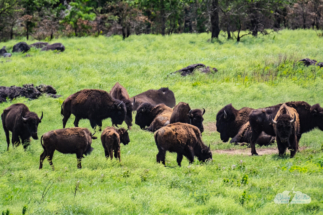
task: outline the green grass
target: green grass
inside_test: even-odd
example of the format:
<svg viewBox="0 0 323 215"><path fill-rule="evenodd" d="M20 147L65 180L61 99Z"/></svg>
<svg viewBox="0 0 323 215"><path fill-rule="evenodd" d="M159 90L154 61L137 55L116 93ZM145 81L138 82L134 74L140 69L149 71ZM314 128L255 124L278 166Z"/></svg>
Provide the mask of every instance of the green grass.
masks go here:
<svg viewBox="0 0 323 215"><path fill-rule="evenodd" d="M52 171L46 159L43 170L38 170L39 160L42 149L39 141L32 140L31 145L27 152L23 151L22 146L7 152L4 131L0 130L0 213L8 209L11 214L21 214L23 207L27 205L27 214L252 214L298 214L323 213L323 172L322 131L315 130L302 136L300 145L308 148L292 158L279 158L277 154L254 157L238 155L213 154L213 161L203 165L197 161L191 166L185 158L181 168L177 167L176 154L166 153L167 168L156 162L157 149L152 134L141 130L135 124L129 133L131 141L129 145L121 147L121 162L106 160L99 138L93 141L94 153L82 160L83 170L77 170L76 155L64 155L56 152L53 160L56 170ZM120 36L111 37L59 39L52 42L62 42L67 50L63 53L43 52L33 49L28 53L31 57L25 57L26 54L13 54L12 58L0 58L0 86L19 86L28 83L53 85L62 97L55 99L44 96L34 101L23 98L0 104L0 111L14 103L23 102L33 111L39 114L44 111L44 118L38 129L39 135L54 129L62 128L62 118L60 114L60 105L67 96L85 88L96 88L109 91L118 80L126 88L131 96L153 88L168 87L174 91L177 102L183 101L189 103L192 108L206 108L205 120L206 130L203 136L204 144L211 144L211 149L246 148L222 143L217 132L208 130L210 124L215 123L216 113L225 105L231 103L237 108L247 107L259 108L293 100L304 100L311 104L323 103L323 70L313 67L306 68L294 61L306 57L323 61L321 40L314 31L306 30L284 31L267 37L245 38L239 44L221 37L220 42L212 43L208 42L210 35L181 34L163 37L151 35L132 36L124 42ZM312 203L305 205L279 205L274 203L275 195L286 190L302 191L311 197ZM218 73L208 75L200 74L184 77L170 73L194 63L202 63L219 69ZM0 43L0 47L6 45L9 51L18 40L5 43ZM90 128L89 120L81 120L80 126ZM68 122L67 127L73 127L74 115ZM103 122L103 126L110 126L112 122L108 119ZM47 194L42 198L45 187L50 187ZM74 198L76 183L79 187ZM282 56L286 56L288 60L282 61Z"/></svg>

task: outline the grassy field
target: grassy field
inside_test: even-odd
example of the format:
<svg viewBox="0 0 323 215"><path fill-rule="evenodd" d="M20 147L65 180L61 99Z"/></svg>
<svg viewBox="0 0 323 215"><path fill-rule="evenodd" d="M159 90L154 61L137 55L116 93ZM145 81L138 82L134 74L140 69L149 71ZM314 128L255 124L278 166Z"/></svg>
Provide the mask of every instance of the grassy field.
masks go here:
<svg viewBox="0 0 323 215"><path fill-rule="evenodd" d="M184 157L181 168L177 167L176 154L167 153L166 157L167 167L156 163L157 150L152 133L144 132L135 124L129 133L131 141L129 145L120 147L122 162L106 160L100 138L93 141L94 152L82 161L83 169L77 170L76 155L65 155L55 152L53 161L56 170L52 171L46 159L43 170L38 170L39 160L42 149L39 141L32 140L30 148L24 153L22 146L7 151L4 131L0 128L0 212L9 210L11 214L21 214L23 207L27 207L27 214L300 214L323 213L323 132L315 130L302 136L300 145L307 148L292 159L288 157L280 158L275 154L259 156L218 154L214 153L212 162L201 164L197 161L190 166ZM208 42L210 35L183 34L162 37L153 35L132 36L124 42L120 36L111 37L59 39L52 42L62 42L67 50L63 53L43 52L33 49L27 54L13 54L12 58L0 58L0 86L22 85L27 83L52 85L62 97L55 99L43 96L37 100L19 98L14 101L0 104L0 111L14 103L23 102L33 111L39 114L44 111L44 118L38 129L40 135L50 130L62 128L62 118L60 114L60 106L65 98L79 90L86 88L94 88L109 91L118 80L127 89L131 97L146 90L168 87L175 93L177 102L188 102L192 108L205 108L205 132L202 137L205 144L210 144L213 151L220 149L243 149L247 148L220 142L220 137L214 128L216 113L225 105L231 103L238 109L246 106L256 108L264 107L283 102L303 100L311 104L323 103L323 69L302 66L295 61L304 58L309 58L323 61L322 39L317 36L315 31L305 30L290 31L286 30L264 37L244 38L240 44L221 37L219 42L212 43ZM311 197L311 203L300 205L274 203L275 195L284 191L295 191L299 191ZM191 76L169 75L170 73L194 63L202 63L220 70L214 74L195 74ZM10 41L6 43L0 43L0 47L5 45L9 51L17 41ZM89 120L81 120L79 126L90 128ZM109 118L103 122L103 126L112 126ZM67 127L73 127L74 115L68 122Z"/></svg>

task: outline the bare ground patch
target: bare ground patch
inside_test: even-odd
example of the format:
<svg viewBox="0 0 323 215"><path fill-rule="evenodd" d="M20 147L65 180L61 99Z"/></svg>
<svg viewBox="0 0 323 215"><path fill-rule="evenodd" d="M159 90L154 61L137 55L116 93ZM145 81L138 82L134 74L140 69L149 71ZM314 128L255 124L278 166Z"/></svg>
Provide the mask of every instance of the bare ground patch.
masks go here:
<svg viewBox="0 0 323 215"><path fill-rule="evenodd" d="M216 132L217 130L216 123L214 122L208 122L210 123L206 123L204 126L205 130L208 132Z"/></svg>
<svg viewBox="0 0 323 215"><path fill-rule="evenodd" d="M249 148L245 149L233 149L215 150L211 152L213 153L221 154L236 155L251 155L251 149ZM256 149L258 154L260 155L277 154L278 154L278 149L276 148L260 148ZM300 147L299 150L302 151L306 149L308 147L302 146L304 147ZM286 150L287 155L289 152L289 150Z"/></svg>

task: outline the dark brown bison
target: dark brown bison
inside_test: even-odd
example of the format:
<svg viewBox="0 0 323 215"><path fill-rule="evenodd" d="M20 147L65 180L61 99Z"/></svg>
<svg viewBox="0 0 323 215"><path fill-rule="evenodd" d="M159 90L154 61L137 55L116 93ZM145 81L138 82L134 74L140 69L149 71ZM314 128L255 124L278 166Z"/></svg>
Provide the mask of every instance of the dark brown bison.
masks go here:
<svg viewBox="0 0 323 215"><path fill-rule="evenodd" d="M125 121L128 127L128 129L131 129L132 123L132 114L133 106L128 93L126 89L121 85L117 82L113 87L110 92L111 96L115 99L117 99L124 102L124 103L126 107L126 112L127 110ZM134 100L135 102L135 97Z"/></svg>
<svg viewBox="0 0 323 215"><path fill-rule="evenodd" d="M189 124L183 123L175 123L166 126L162 128L155 132L154 136L157 147L159 151L156 157L158 163L162 162L165 166L165 159L166 151L173 152L177 152L177 162L180 167L184 155L189 161L191 164L194 160L194 156L197 156L199 160L203 162L208 159L212 159L212 154L209 147L208 147L202 142L200 130L195 126Z"/></svg>
<svg viewBox="0 0 323 215"><path fill-rule="evenodd" d="M274 136L275 132L272 124L272 119L274 119L279 109L282 104L277 105L265 108L253 110L249 116L249 120L252 131L251 146L251 155L258 155L255 148L255 143L257 139L263 130L268 135ZM299 115L300 125L300 131L297 135L298 143L303 133L309 132L315 128L318 128L323 131L323 109L318 104L311 106L307 103L302 101L298 101L294 102L288 102L284 104L295 109Z"/></svg>
<svg viewBox="0 0 323 215"><path fill-rule="evenodd" d="M299 115L295 109L286 105L287 104L282 104L275 117L276 118L272 120L275 133L276 133L277 144L279 152L279 155L282 156L286 153L286 148L288 148L291 152L290 156L292 159L298 150L298 139L297 137L300 131L300 126Z"/></svg>
<svg viewBox="0 0 323 215"><path fill-rule="evenodd" d="M83 157L83 155L88 155L94 150L91 146L92 142L92 139L97 139L97 137L94 137L87 128L68 128L64 129L60 129L51 131L44 134L41 138L41 144L44 150L44 151L40 156L40 164L39 169L42 169L44 159L47 157L48 161L54 171L53 161L52 161L54 152L56 150L64 154L76 154L77 160L77 167L82 168L81 164L81 160Z"/></svg>
<svg viewBox="0 0 323 215"><path fill-rule="evenodd" d="M233 104L229 104L224 107L217 113L216 120L216 124L217 130L220 134L221 140L224 142L226 142L231 138L235 137L238 133L240 129L244 124L248 122L250 112L254 109L247 107L242 108L239 110L235 109L232 105Z"/></svg>
<svg viewBox="0 0 323 215"><path fill-rule="evenodd" d="M173 109L173 112L170 119L170 124L177 122L179 122L191 124L199 128L201 133L203 133L204 129L203 124L204 119L203 116L205 112L205 111L204 107L203 110L198 109L194 109L192 110L189 105L189 104L183 102L179 102Z"/></svg>
<svg viewBox="0 0 323 215"><path fill-rule="evenodd" d="M153 105L154 106L158 104L162 104L162 103L169 107L173 108L174 107L176 103L174 93L170 90L167 88L162 88L158 90L149 90L133 97L130 99L133 105L133 110L137 110L140 105L144 103L149 103Z"/></svg>
<svg viewBox="0 0 323 215"><path fill-rule="evenodd" d="M6 46L5 46L1 49L0 50L0 56L3 56L6 52L7 54L6 47Z"/></svg>
<svg viewBox="0 0 323 215"><path fill-rule="evenodd" d="M13 46L13 51L11 52L22 52L24 53L29 51L30 49L31 48L27 45L28 44L24 42L21 42L17 43L17 44Z"/></svg>
<svg viewBox="0 0 323 215"><path fill-rule="evenodd" d="M252 132L251 127L249 122L247 122L241 127L237 135L231 139L230 143L235 143L235 145L238 145L238 143L248 143L246 144L250 147L251 138L252 136ZM276 138L273 136L267 135L266 133L262 132L258 138L256 142L259 146L266 146L270 145L274 143Z"/></svg>
<svg viewBox="0 0 323 215"><path fill-rule="evenodd" d="M75 115L75 119L74 124L77 128L80 119L89 119L91 126L94 129L98 124L100 131L102 126L102 120L110 117L113 125L122 124L125 119L126 111L125 105L122 101L112 98L110 94L105 91L101 90L91 89L85 89L69 96L63 103L61 109L61 114L64 116L63 121L63 128L65 128L67 121L72 113Z"/></svg>
<svg viewBox="0 0 323 215"><path fill-rule="evenodd" d="M59 43L53 43L55 44L48 45L42 48L41 51L56 51L54 50L58 51L63 52L65 51L65 48L63 44Z"/></svg>
<svg viewBox="0 0 323 215"><path fill-rule="evenodd" d="M168 125L169 124L171 115L173 110L165 105L166 104L161 104L154 106L149 103L144 103L138 108L135 120L135 123L140 126L141 129L145 129L149 131L153 132L164 126ZM150 126L147 129L146 126Z"/></svg>
<svg viewBox="0 0 323 215"><path fill-rule="evenodd" d="M9 150L10 141L9 138L9 131L13 132L12 133L12 145L17 147L20 143L20 138L25 149L26 150L30 143L30 137L36 140L38 139L37 131L39 123L41 123L43 116L43 112L40 119L35 112L30 112L27 106L21 103L17 103L12 105L4 110L1 116L3 128L6 136L7 146L7 150Z"/></svg>
<svg viewBox="0 0 323 215"><path fill-rule="evenodd" d="M114 157L120 161L121 161L120 150L120 142L126 145L130 142L129 136L127 130L123 128L117 129L113 127L109 127L105 128L101 135L101 139L102 145L104 149L106 158L109 158L109 155L112 161L113 157L113 151L114 153Z"/></svg>

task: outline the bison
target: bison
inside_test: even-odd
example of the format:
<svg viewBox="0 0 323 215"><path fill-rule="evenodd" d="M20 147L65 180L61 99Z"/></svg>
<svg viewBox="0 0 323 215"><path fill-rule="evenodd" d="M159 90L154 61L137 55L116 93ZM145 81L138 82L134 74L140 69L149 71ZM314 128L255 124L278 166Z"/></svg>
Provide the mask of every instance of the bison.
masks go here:
<svg viewBox="0 0 323 215"><path fill-rule="evenodd" d="M101 139L102 145L104 149L106 158L109 158L109 155L112 161L113 157L113 151L114 153L114 158L119 159L119 163L121 161L120 150L120 142L126 145L130 142L129 136L127 130L123 128L117 129L113 127L109 127L105 128L101 135Z"/></svg>
<svg viewBox="0 0 323 215"><path fill-rule="evenodd" d="M186 123L191 124L199 128L201 133L203 133L204 129L203 124L203 120L204 120L203 116L205 112L205 110L203 107L203 111L199 109L194 109L192 110L189 105L189 104L183 102L179 102L173 109L173 112L170 118L170 124L178 122Z"/></svg>
<svg viewBox="0 0 323 215"><path fill-rule="evenodd" d="M51 131L44 134L41 138L41 144L44 150L44 151L40 156L40 164L39 169L42 169L44 159L47 157L48 161L54 171L54 166L52 161L55 150L56 150L64 154L76 154L77 160L77 166L79 169L82 168L81 164L81 160L83 157L83 155L88 155L94 150L91 146L92 143L92 139L97 139L97 137L94 137L87 128L67 128L65 129L60 129Z"/></svg>
<svg viewBox="0 0 323 215"><path fill-rule="evenodd" d="M63 128L65 128L67 122L71 114L75 115L74 127L78 127L79 119L89 119L92 128L94 129L97 125L101 128L98 129L101 131L102 124L102 120L110 117L113 125L122 124L125 119L126 111L125 105L122 101L115 99L108 93L106 91L93 89L85 89L69 96L63 103L61 107L61 113L63 116Z"/></svg>
<svg viewBox="0 0 323 215"><path fill-rule="evenodd" d="M110 95L115 99L119 99L117 100L123 101L126 107L126 116L125 121L128 127L128 129L131 129L132 123L132 114L133 106L128 93L126 89L121 85L117 82L113 87L110 92ZM134 97L134 101L135 103L135 99Z"/></svg>
<svg viewBox="0 0 323 215"><path fill-rule="evenodd" d="M133 110L137 110L141 104L145 103L149 103L153 105L162 104L162 103L171 108L173 108L174 107L176 103L174 93L170 90L167 88L162 88L158 90L149 90L142 93L133 97L130 99L133 105Z"/></svg>
<svg viewBox="0 0 323 215"><path fill-rule="evenodd" d="M170 119L173 110L165 105L166 104L161 104L154 106L149 103L144 103L138 108L135 120L135 123L140 126L141 129L145 129L153 132L164 126L168 125L170 123ZM146 126L150 126L147 129Z"/></svg>
<svg viewBox="0 0 323 215"><path fill-rule="evenodd" d="M17 44L13 46L13 51L11 52L21 52L25 53L29 51L30 49L31 48L27 45L28 44L24 42L21 42L17 43Z"/></svg>
<svg viewBox="0 0 323 215"><path fill-rule="evenodd" d="M200 130L195 126L189 124L183 123L178 122L173 124L168 125L160 129L154 133L155 142L159 151L156 157L158 163L162 162L165 166L165 159L166 151L173 152L177 152L177 162L180 167L184 155L189 161L191 164L194 160L194 156L197 156L200 161L204 162L208 159L212 159L212 154L209 147L208 147L202 142Z"/></svg>
<svg viewBox="0 0 323 215"><path fill-rule="evenodd" d="M9 131L13 132L12 133L12 146L19 146L21 138L25 151L29 145L30 141L30 137L36 140L38 139L37 131L39 123L41 123L43 116L43 112L40 119L35 112L30 112L26 105L21 103L17 103L12 105L4 110L1 116L4 131L6 136L7 146L7 150L9 150L10 141L9 138Z"/></svg>
<svg viewBox="0 0 323 215"><path fill-rule="evenodd" d="M296 101L294 102L290 102L284 103L289 107L291 107L295 109L299 115L300 127L300 131L297 135L297 141L299 141L303 133L309 132L315 128L318 128L323 131L323 107L322 109L318 103L312 106L307 103L303 101ZM272 120L276 115L282 104L277 105L265 108L253 110L249 116L249 120L252 131L251 146L251 155L258 155L255 148L255 144L256 140L263 130L267 134L272 136L276 135L272 124Z"/></svg>
<svg viewBox="0 0 323 215"><path fill-rule="evenodd" d="M295 109L291 107L289 107L285 104L283 104L278 111L275 117L276 118L272 120L275 133L276 133L277 144L279 152L279 155L282 156L285 154L287 147L291 152L290 157L293 158L296 153L298 149L298 139L297 137L300 131L300 126L299 115Z"/></svg>
<svg viewBox="0 0 323 215"><path fill-rule="evenodd" d="M229 104L224 107L217 113L216 120L216 124L217 130L220 134L221 140L224 142L226 142L231 138L235 137L238 133L240 129L244 124L248 122L250 113L253 109L248 107L244 107L239 110L235 109L232 105L233 104Z"/></svg>
<svg viewBox="0 0 323 215"><path fill-rule="evenodd" d="M235 145L238 145L238 143L247 143L249 147L250 145L252 134L252 132L251 127L249 122L247 122L241 127L237 135L231 139L230 143L235 143ZM256 145L257 144L260 146L267 146L273 144L275 141L275 136L267 135L266 133L262 132L256 141Z"/></svg>
<svg viewBox="0 0 323 215"><path fill-rule="evenodd" d="M5 47L4 45L2 49L0 49L0 56L2 56L7 53L6 49L6 45Z"/></svg>

